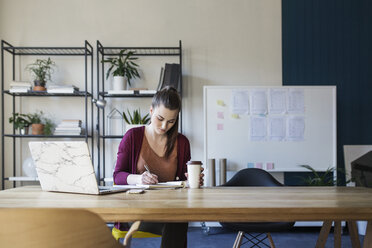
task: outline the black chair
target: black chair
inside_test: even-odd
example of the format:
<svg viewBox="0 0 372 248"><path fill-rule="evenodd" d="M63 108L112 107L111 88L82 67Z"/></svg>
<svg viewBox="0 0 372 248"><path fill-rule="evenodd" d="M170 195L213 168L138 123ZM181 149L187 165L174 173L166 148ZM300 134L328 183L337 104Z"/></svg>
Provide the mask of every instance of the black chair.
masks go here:
<svg viewBox="0 0 372 248"><path fill-rule="evenodd" d="M233 248L237 248L246 243L250 243L253 245L250 247L270 247L274 248L275 246L270 234L272 232L284 231L289 229L294 226L294 222L260 222L234 223L230 222L228 223L219 223L225 228L231 229L239 232L238 233ZM258 186L269 187L284 186L279 182L269 173L264 170L255 168L248 168L239 171L227 182L220 186ZM267 238L270 242L270 246L264 242ZM248 240L242 243L243 236Z"/></svg>

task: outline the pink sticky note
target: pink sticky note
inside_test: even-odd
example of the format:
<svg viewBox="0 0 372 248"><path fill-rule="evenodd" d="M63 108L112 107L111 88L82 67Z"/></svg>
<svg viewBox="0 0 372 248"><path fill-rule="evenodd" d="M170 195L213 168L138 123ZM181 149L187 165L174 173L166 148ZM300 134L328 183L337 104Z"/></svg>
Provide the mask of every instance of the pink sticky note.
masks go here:
<svg viewBox="0 0 372 248"><path fill-rule="evenodd" d="M224 125L222 124L217 124L217 130L224 130Z"/></svg>
<svg viewBox="0 0 372 248"><path fill-rule="evenodd" d="M271 170L274 169L274 163L266 163L266 168L267 170Z"/></svg>
<svg viewBox="0 0 372 248"><path fill-rule="evenodd" d="M222 112L217 112L217 118L222 119L224 119L224 113Z"/></svg>
<svg viewBox="0 0 372 248"><path fill-rule="evenodd" d="M260 162L256 163L255 164L255 168L263 169L263 164Z"/></svg>

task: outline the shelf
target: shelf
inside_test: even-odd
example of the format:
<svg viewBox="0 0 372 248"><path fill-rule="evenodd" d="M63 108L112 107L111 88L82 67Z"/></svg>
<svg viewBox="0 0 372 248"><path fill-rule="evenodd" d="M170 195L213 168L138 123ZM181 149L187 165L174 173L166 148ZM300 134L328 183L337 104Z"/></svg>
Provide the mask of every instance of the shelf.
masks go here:
<svg viewBox="0 0 372 248"><path fill-rule="evenodd" d="M46 97L56 96L69 97L85 97L86 94L88 97L92 97L92 94L88 92L83 91L79 91L74 93L50 93L37 91L33 91L25 93L10 93L9 90L5 90L4 93L9 95L16 96L20 96L25 97L29 96Z"/></svg>
<svg viewBox="0 0 372 248"><path fill-rule="evenodd" d="M107 139L122 139L124 135L100 135L100 138Z"/></svg>
<svg viewBox="0 0 372 248"><path fill-rule="evenodd" d="M30 135L10 134L5 134L2 136L7 137L24 138L87 138L85 137L90 138L93 136L89 135L88 136L82 135Z"/></svg>
<svg viewBox="0 0 372 248"><path fill-rule="evenodd" d="M37 177L11 177L7 178L3 178L6 180L13 181L39 181Z"/></svg>
<svg viewBox="0 0 372 248"><path fill-rule="evenodd" d="M181 51L180 47L99 47L99 51L106 56L115 56L119 54L122 49L126 49L128 51L127 52L123 54L127 54L129 51L134 52L135 56L180 56L181 52Z"/></svg>
<svg viewBox="0 0 372 248"><path fill-rule="evenodd" d="M99 95L106 98L107 97L117 97L134 98L150 98L154 96L154 94L141 94L137 93L131 94L109 94L106 92L100 92Z"/></svg>
<svg viewBox="0 0 372 248"><path fill-rule="evenodd" d="M2 40L4 50L14 55L30 55L53 56L82 56L89 55L89 56L93 55L93 48L86 40L85 43L85 47L19 47L13 46L7 42L3 41Z"/></svg>

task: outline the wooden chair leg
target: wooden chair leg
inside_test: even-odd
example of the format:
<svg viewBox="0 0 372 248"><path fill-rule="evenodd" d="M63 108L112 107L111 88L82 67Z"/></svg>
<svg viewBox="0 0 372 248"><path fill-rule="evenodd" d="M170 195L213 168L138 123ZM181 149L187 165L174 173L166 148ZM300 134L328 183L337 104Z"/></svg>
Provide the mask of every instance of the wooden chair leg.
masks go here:
<svg viewBox="0 0 372 248"><path fill-rule="evenodd" d="M239 231L234 243L233 248L239 248L241 245L242 239L244 232L240 231Z"/></svg>
<svg viewBox="0 0 372 248"><path fill-rule="evenodd" d="M270 233L267 233L267 236L269 240L271 248L275 248L275 244L274 243L272 237Z"/></svg>
<svg viewBox="0 0 372 248"><path fill-rule="evenodd" d="M356 223L356 221L347 221L348 225L348 228L351 241L352 245L352 248L359 248L361 247L359 238L358 229Z"/></svg>
<svg viewBox="0 0 372 248"><path fill-rule="evenodd" d="M318 248L324 248L327 239L332 225L332 221L324 221L315 247Z"/></svg>
<svg viewBox="0 0 372 248"><path fill-rule="evenodd" d="M341 248L341 221L334 221L334 248Z"/></svg>
<svg viewBox="0 0 372 248"><path fill-rule="evenodd" d="M130 246L131 241L133 233L134 233L138 230L141 223L140 221L137 221L133 223L127 233L124 239L124 240L123 244L125 248L129 248Z"/></svg>
<svg viewBox="0 0 372 248"><path fill-rule="evenodd" d="M372 221L368 221L365 237L364 236L363 248L368 248L372 247Z"/></svg>

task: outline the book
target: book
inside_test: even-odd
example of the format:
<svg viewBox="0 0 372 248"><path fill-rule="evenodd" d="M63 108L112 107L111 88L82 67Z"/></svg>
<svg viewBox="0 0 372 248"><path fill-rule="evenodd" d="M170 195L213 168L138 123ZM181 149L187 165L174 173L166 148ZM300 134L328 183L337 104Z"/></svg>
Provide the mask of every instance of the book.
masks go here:
<svg viewBox="0 0 372 248"><path fill-rule="evenodd" d="M107 94L111 95L122 94L134 94L134 90L109 90L108 89Z"/></svg>
<svg viewBox="0 0 372 248"><path fill-rule="evenodd" d="M153 184L136 184L136 186L147 189L152 189L177 188L185 188L186 186L186 182L184 181L170 181L161 183Z"/></svg>
<svg viewBox="0 0 372 248"><path fill-rule="evenodd" d="M164 67L161 67L159 81L157 88L157 91L161 90L163 82L164 72Z"/></svg>
<svg viewBox="0 0 372 248"><path fill-rule="evenodd" d="M25 81L13 81L8 85L11 87L28 87L28 88L32 87L32 86L31 82Z"/></svg>
<svg viewBox="0 0 372 248"><path fill-rule="evenodd" d="M26 93L31 89L28 87L13 87L9 89L9 92L12 93Z"/></svg>
<svg viewBox="0 0 372 248"><path fill-rule="evenodd" d="M61 85L52 85L48 86L47 91L49 93L73 93L80 90L79 89L79 88L73 85L67 85L63 84Z"/></svg>
<svg viewBox="0 0 372 248"><path fill-rule="evenodd" d="M155 90L139 90L139 94L154 94L158 91Z"/></svg>
<svg viewBox="0 0 372 248"><path fill-rule="evenodd" d="M175 63L171 64L166 63L165 65L163 81L161 88L161 89L167 86L171 86L178 90L179 91L180 72L180 65Z"/></svg>

